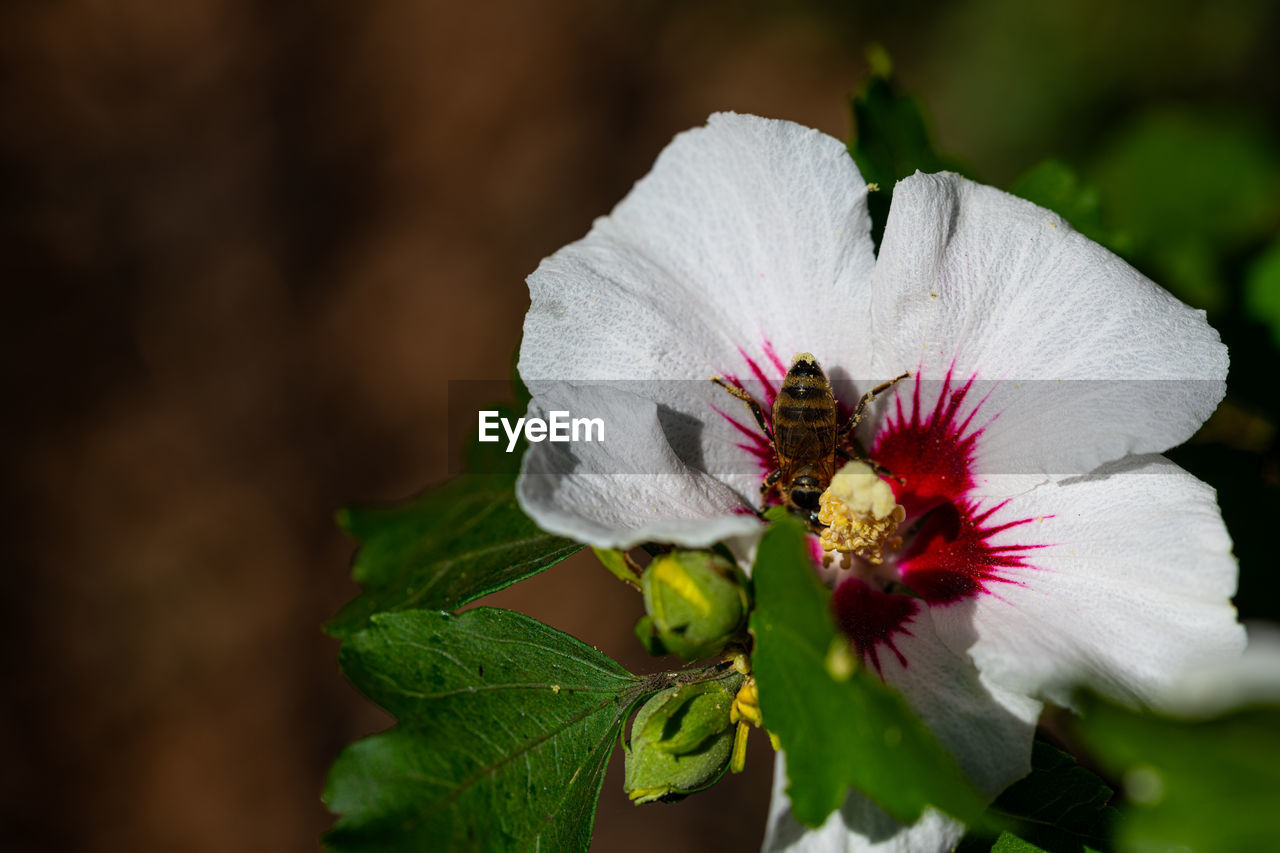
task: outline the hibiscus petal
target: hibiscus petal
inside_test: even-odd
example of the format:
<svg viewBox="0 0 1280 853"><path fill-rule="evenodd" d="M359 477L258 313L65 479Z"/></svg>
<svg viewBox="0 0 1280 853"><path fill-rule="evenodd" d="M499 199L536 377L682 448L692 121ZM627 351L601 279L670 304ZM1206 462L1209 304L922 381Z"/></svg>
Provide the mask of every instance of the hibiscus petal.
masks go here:
<svg viewBox="0 0 1280 853"><path fill-rule="evenodd" d="M1159 704L1163 693L1187 670L1234 657L1244 646L1244 632L1228 599L1235 592L1237 567L1212 489L1163 457L1146 456L1115 462L1087 477L1047 484L1011 499L993 513L989 523L1030 518L1036 523L1013 525L990 537L994 548L1025 548L1027 567L1006 572L1006 579L973 598L930 608L941 638L954 650L968 653L987 678L1009 688L1067 705L1073 688L1084 683L1120 699Z"/></svg>
<svg viewBox="0 0 1280 853"><path fill-rule="evenodd" d="M964 825L933 809L928 809L916 823L908 827L898 823L856 791L851 791L841 809L831 815L821 827L810 829L799 824L790 817L786 797L785 759L780 753L775 763L774 788L769 821L763 846L765 853L876 853L944 853L953 849L965 832Z"/></svg>
<svg viewBox="0 0 1280 853"><path fill-rule="evenodd" d="M550 411L560 410L600 418L605 425L604 441L544 442L532 444L524 457L516 494L522 508L542 529L599 547L623 548L654 540L701 548L726 538L757 533L762 526L756 517L744 508L738 495L716 479L689 467L671 449L661 408L654 402L606 384L547 384L530 406L529 415L546 418Z"/></svg>
<svg viewBox="0 0 1280 853"><path fill-rule="evenodd" d="M520 372L535 392L538 380L698 378L737 367L724 362L741 347L751 349L770 339L785 359L798 350L851 359L850 338L867 353L867 290L874 261L864 183L841 141L794 123L729 113L712 114L707 125L678 135L612 214L596 221L589 235L548 257L528 279L532 298L520 358Z"/></svg>
<svg viewBox="0 0 1280 853"><path fill-rule="evenodd" d="M780 379L793 353L806 350L840 369L836 377L858 376L869 363L868 287L874 259L864 183L841 141L793 123L725 113L711 116L706 127L680 134L660 155L653 169L607 217L599 219L586 237L548 257L528 279L532 303L526 318L519 368L535 398L554 380L615 380L631 394L659 402L675 456L655 457L645 467L636 455L636 473L668 474L693 468L713 475L755 506L761 477L771 468L769 449L748 409L709 381L713 375L739 376L750 392L767 405L762 379ZM590 473L594 453L579 459L578 472Z"/></svg>
<svg viewBox="0 0 1280 853"><path fill-rule="evenodd" d="M1227 352L1201 311L1190 309L1102 247L1075 232L1056 213L952 174L916 175L898 183L873 281L872 314L876 373L888 375L917 367L926 379L965 382L976 376L980 384L966 405L983 408L975 424L984 427L976 456L980 473L1079 475L1127 454L1160 452L1187 439L1216 407L1225 390Z"/></svg>
<svg viewBox="0 0 1280 853"><path fill-rule="evenodd" d="M927 609L923 608L907 627L910 632L896 635L893 643L906 665L893 653L879 656L884 680L899 690L957 761L971 780L991 798L1029 771L1034 728L1041 709L1040 702L990 684L969 661L952 653L937 637ZM930 809L910 827L896 822L857 791L850 791L842 808L814 831L793 820L785 793L785 762L780 755L775 766L775 786L764 847L765 851L874 851L878 853L933 853L952 849L965 830L962 824Z"/></svg>
<svg viewBox="0 0 1280 853"><path fill-rule="evenodd" d="M1208 667L1195 668L1173 686L1162 709L1181 716L1205 718L1226 713L1232 710L1255 705L1280 704L1280 625L1264 622L1253 622L1246 625L1247 644L1241 657Z"/></svg>

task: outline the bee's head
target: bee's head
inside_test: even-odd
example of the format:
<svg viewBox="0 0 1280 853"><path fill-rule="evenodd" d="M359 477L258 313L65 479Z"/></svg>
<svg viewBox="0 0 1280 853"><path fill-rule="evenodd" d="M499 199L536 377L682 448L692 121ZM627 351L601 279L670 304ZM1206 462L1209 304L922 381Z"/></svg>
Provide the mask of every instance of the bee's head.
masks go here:
<svg viewBox="0 0 1280 853"><path fill-rule="evenodd" d="M791 481L788 493L789 503L803 514L816 513L819 509L821 496L824 488L816 476L804 475L795 478Z"/></svg>
<svg viewBox="0 0 1280 853"><path fill-rule="evenodd" d="M793 358L787 374L788 378L799 378L803 377L814 378L820 377L825 379L825 373L815 357L811 354L806 352L796 353Z"/></svg>

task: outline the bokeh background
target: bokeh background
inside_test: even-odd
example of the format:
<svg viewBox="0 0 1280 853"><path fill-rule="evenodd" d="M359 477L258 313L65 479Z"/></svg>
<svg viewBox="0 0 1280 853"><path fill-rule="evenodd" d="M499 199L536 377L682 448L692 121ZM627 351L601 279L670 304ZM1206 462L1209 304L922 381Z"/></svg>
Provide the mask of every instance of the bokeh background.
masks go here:
<svg viewBox="0 0 1280 853"><path fill-rule="evenodd" d="M523 277L618 200L671 136L723 108L785 118L848 136L846 97L866 76L865 46L878 41L890 50L900 82L920 97L941 148L1001 187L1048 154L1059 155L1099 191L1101 217L1130 258L1189 301L1207 308L1234 350L1230 402L1179 460L1216 485L1242 560L1242 613L1280 618L1273 528L1280 513L1275 343L1280 333L1280 167L1277 161L1280 14L1274 3L973 0L889 4L546 0L383 2L12 0L0 7L0 245L4 292L5 575L0 723L0 845L11 851L309 851L330 821L318 799L326 767L344 743L389 724L343 680L320 624L357 591L345 576L353 546L331 523L336 506L400 498L446 476L448 380L505 378L528 302ZM615 759L600 803L595 850L755 849L764 823L771 756L757 741L750 772L676 806L631 807ZM639 602L582 555L497 598L586 639L638 669L651 666L630 635Z"/></svg>

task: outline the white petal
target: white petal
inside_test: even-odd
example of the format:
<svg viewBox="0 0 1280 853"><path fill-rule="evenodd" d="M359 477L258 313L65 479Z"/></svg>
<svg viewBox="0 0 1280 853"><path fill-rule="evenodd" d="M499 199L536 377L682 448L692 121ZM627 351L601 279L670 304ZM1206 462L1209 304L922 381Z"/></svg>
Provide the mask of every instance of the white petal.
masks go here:
<svg viewBox="0 0 1280 853"><path fill-rule="evenodd" d="M879 654L885 681L901 691L921 719L956 758L965 774L991 798L1030 771L1031 746L1041 703L987 682L969 661L952 653L936 636L928 611L922 607L908 627L912 635L896 634L895 645L908 664L905 668L890 651ZM784 763L780 755L775 770L775 785L764 849L771 851L874 851L878 853L937 853L951 849L963 834L963 824L930 809L912 826L899 824L857 791L850 791L842 808L814 831L792 819L786 794Z"/></svg>
<svg viewBox="0 0 1280 853"><path fill-rule="evenodd" d="M900 690L928 727L959 762L962 770L982 790L992 797L1030 771L1030 753L1034 730L1042 705L1027 696L992 683L967 660L952 653L938 637L930 608L924 608L910 626L913 636L899 637L895 643L909 665L902 667L893 655L880 655L885 681Z"/></svg>
<svg viewBox="0 0 1280 853"><path fill-rule="evenodd" d="M703 127L679 135L660 155L651 173L583 239L560 250L529 277L532 304L526 318L519 370L536 398L552 380L623 380L627 391L660 402L673 450L689 468L709 473L754 505L764 471L740 444L751 443L717 409L754 432L757 425L745 406L708 381L714 374L737 374L763 403L765 397L748 360L776 381L796 351L814 352L835 378L863 376L869 363L868 287L874 261L864 183L841 141L789 122L718 113ZM589 493L607 499L612 487ZM577 470L590 473L589 458Z"/></svg>
<svg viewBox="0 0 1280 853"><path fill-rule="evenodd" d="M1055 213L952 174L916 175L898 183L874 277L872 315L877 375L920 369L926 379L942 379L950 369L955 379L1001 380L974 397L991 396L983 406L985 428L980 447L985 473L1079 475L1126 454L1160 452L1187 439L1214 409L1224 393L1228 354L1202 312L1188 308L1114 255L1074 231Z"/></svg>
<svg viewBox="0 0 1280 853"><path fill-rule="evenodd" d="M1246 625L1247 645L1242 656L1233 660L1195 668L1174 686L1163 709L1183 716L1205 718L1241 708L1263 704L1280 704L1280 626L1273 623L1254 622Z"/></svg>
<svg viewBox="0 0 1280 853"><path fill-rule="evenodd" d="M790 818L786 793L785 758L780 752L775 760L774 785L769 821L762 850L768 853L894 853L941 853L952 850L964 833L964 825L931 808L913 826L905 827L888 816L857 792L851 792L842 808L832 814L822 826L811 830Z"/></svg>
<svg viewBox="0 0 1280 853"><path fill-rule="evenodd" d="M671 450L656 403L604 384L548 384L532 403L528 414L546 419L550 411L566 411L577 417L599 418L604 424L604 441L554 442L547 440L531 444L524 457L516 495L523 509L542 529L599 547L630 547L650 540L701 548L727 537L757 535L763 527L754 515L742 513L742 500L727 486L702 472L690 468Z"/></svg>
<svg viewBox="0 0 1280 853"><path fill-rule="evenodd" d="M597 220L589 235L548 257L528 279L533 303L526 319L519 371L533 390L540 379L705 379L713 373L746 367L729 361L741 346L753 352L768 339L784 360L798 351L811 351L821 359L851 358L850 337L867 353L867 290L874 261L864 183L843 143L815 130L785 122L723 112L710 117L707 126L679 134L611 215Z"/></svg>
<svg viewBox="0 0 1280 853"><path fill-rule="evenodd" d="M930 610L941 636L956 651L967 651L986 677L1009 688L1068 705L1072 688L1084 683L1122 700L1161 704L1162 695L1189 668L1211 666L1238 655L1245 638L1229 600L1236 587L1237 567L1212 489L1162 457L1137 457L1108 465L1089 477L1045 485L1011 499L989 518L992 527L1023 519L1034 520L998 532L988 541L995 546L1040 544L1046 546L1025 553L1030 567L1003 572L1013 582L989 584L987 594Z"/></svg>

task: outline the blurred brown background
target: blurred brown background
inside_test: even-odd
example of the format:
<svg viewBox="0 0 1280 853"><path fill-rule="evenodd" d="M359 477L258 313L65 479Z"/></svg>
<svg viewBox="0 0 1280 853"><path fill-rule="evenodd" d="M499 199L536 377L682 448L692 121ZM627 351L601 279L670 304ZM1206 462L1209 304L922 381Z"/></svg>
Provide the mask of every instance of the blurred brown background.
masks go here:
<svg viewBox="0 0 1280 853"><path fill-rule="evenodd" d="M865 75L864 45L876 39L891 49L903 82L924 99L943 145L993 182L1005 182L1044 154L1083 151L1136 104L1165 99L1276 105L1271 3L1030 4L1001 0L883 5L485 0L464 3L14 0L0 8L0 246L3 265L7 557L0 847L10 850L310 850L330 821L318 799L326 767L343 744L388 723L343 680L320 624L356 591L344 574L353 545L333 527L332 510L349 502L397 499L443 477L449 461L444 412L447 380L506 377L528 300L522 277L619 199L673 134L724 108L790 119L846 136L845 97ZM614 761L597 820L596 850L756 848L768 799L770 754L757 740L749 774L676 806L630 807ZM637 669L651 666L630 635L639 602L582 556L497 597L594 643Z"/></svg>

